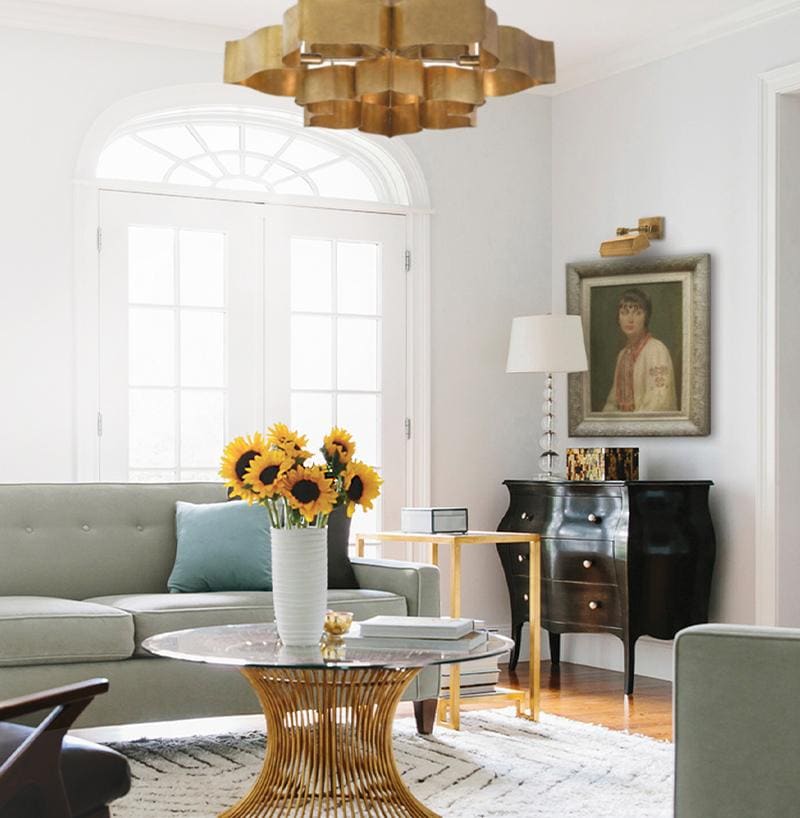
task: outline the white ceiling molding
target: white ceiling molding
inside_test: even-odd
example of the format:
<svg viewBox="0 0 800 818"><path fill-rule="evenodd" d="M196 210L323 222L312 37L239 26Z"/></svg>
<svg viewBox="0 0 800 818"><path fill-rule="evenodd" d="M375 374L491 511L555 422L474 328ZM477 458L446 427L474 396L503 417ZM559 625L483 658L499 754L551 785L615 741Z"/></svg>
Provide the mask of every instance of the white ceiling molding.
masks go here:
<svg viewBox="0 0 800 818"><path fill-rule="evenodd" d="M766 22L775 18L800 11L800 0L760 0L748 7L698 25L678 27L641 42L636 47L623 49L611 55L596 58L559 72L556 85L537 88L537 93L553 96L674 55Z"/></svg>
<svg viewBox="0 0 800 818"><path fill-rule="evenodd" d="M0 26L43 31L96 38L223 54L225 40L241 37L245 33L240 30L188 22L138 15L130 15L103 11L77 6L69 6L32 0L0 0Z"/></svg>
<svg viewBox="0 0 800 818"><path fill-rule="evenodd" d="M225 40L244 36L246 30L141 15L125 14L34 0L0 0L0 26L46 31L222 54ZM673 55L788 14L800 11L800 0L759 0L744 8L698 25L678 26L609 55L595 57L582 63L560 68L557 85L544 86L529 92L553 96ZM607 13L607 5L598 3L598 13Z"/></svg>

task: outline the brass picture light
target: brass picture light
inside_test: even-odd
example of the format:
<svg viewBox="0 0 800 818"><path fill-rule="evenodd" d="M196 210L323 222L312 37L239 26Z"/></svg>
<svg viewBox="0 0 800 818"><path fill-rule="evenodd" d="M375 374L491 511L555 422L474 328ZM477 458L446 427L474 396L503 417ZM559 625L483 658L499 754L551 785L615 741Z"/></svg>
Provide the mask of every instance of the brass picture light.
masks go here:
<svg viewBox="0 0 800 818"><path fill-rule="evenodd" d="M638 226L633 228L619 227L616 231L616 238L602 242L600 246L600 257L608 257L631 256L639 254L648 248L651 240L660 240L664 239L665 217L646 217L638 219Z"/></svg>

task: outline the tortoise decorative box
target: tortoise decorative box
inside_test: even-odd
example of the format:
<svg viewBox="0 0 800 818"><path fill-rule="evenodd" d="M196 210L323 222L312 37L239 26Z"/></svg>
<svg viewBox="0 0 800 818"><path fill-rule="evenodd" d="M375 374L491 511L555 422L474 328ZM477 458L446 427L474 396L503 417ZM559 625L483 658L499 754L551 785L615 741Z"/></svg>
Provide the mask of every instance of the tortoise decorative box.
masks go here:
<svg viewBox="0 0 800 818"><path fill-rule="evenodd" d="M567 448L567 478L574 481L589 480L638 480L639 470L639 448L607 448Z"/></svg>

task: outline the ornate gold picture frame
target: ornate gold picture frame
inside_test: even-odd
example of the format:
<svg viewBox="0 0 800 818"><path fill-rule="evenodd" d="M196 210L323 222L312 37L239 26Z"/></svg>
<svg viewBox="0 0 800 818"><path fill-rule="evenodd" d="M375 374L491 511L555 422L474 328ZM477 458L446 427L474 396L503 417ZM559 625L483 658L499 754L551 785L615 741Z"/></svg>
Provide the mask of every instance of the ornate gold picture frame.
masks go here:
<svg viewBox="0 0 800 818"><path fill-rule="evenodd" d="M697 255L567 264L567 312L581 315L589 364L588 372L569 375L569 436L614 437L643 436L701 436L710 434L710 350L709 327L710 293L710 255Z"/></svg>

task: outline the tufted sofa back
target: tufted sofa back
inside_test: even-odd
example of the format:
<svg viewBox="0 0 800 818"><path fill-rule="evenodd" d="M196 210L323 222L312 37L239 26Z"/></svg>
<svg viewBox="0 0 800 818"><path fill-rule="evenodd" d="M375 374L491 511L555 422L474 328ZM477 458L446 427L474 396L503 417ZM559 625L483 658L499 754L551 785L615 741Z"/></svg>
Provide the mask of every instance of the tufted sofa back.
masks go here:
<svg viewBox="0 0 800 818"><path fill-rule="evenodd" d="M103 595L167 592L166 582L173 565L176 547L175 522L175 504L177 500L199 503L221 502L227 498L222 483L128 484L93 484L0 484L0 595L32 595L79 599Z"/></svg>

